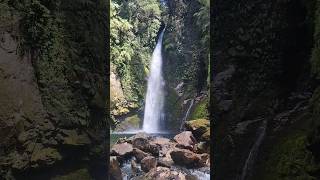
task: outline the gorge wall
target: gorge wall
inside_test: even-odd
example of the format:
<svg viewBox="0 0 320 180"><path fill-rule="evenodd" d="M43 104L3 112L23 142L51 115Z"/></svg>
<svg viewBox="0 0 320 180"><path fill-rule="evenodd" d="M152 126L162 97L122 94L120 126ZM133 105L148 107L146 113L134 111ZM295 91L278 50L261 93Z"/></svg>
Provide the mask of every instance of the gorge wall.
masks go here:
<svg viewBox="0 0 320 180"><path fill-rule="evenodd" d="M132 128L137 128L141 127L145 100L147 80L150 68L151 55L156 43L160 32L166 26L163 42L163 73L165 80L165 123L167 130L177 131L181 125L181 120L185 114L189 106L192 99L197 98L195 107L201 104L199 111L204 115L197 118L207 118L208 87L207 82L208 77L209 41L209 0L201 1L183 1L179 0L165 1L150 0L146 1L131 0L127 1L121 1L115 0L111 2L111 80L111 114L116 132Z"/></svg>
<svg viewBox="0 0 320 180"><path fill-rule="evenodd" d="M212 46L212 67L214 71L211 83L213 97L211 104L214 122L213 138L214 144L214 178L219 180L242 179L319 179L319 171L318 153L315 149L319 146L318 132L319 114L318 82L317 78L319 57L319 15L319 2L294 0L284 1L230 1L214 1L212 6L213 32L211 40Z"/></svg>
<svg viewBox="0 0 320 180"><path fill-rule="evenodd" d="M106 75L105 27L104 21L106 5L102 2L98 3L91 1L40 1L36 0L26 1L5 0L0 3L1 16L0 39L0 80L1 84L0 93L0 136L1 140L0 147L0 179L20 179L27 176L31 178L58 178L94 177L98 179L106 176L106 132L106 97L105 88L107 80Z"/></svg>
<svg viewBox="0 0 320 180"><path fill-rule="evenodd" d="M168 129L176 130L180 129L181 123L188 110L192 101L195 100L195 105L191 109L191 113L187 120L201 118L208 119L207 103L208 101L208 87L209 51L209 10L210 4L209 0L201 1L188 1L175 0L171 1L167 1L167 10L163 15L167 25L163 43L164 49L164 76L166 80L166 84L165 88L166 92L165 105L165 109ZM194 115L198 113L198 116Z"/></svg>

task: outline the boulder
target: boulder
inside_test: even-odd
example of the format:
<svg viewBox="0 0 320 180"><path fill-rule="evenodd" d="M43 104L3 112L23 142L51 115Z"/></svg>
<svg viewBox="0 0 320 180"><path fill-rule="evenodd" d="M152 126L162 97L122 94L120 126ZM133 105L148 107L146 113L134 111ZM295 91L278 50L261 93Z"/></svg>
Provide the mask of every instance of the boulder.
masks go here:
<svg viewBox="0 0 320 180"><path fill-rule="evenodd" d="M170 139L161 137L157 137L151 141L152 143L162 146L171 144L171 143Z"/></svg>
<svg viewBox="0 0 320 180"><path fill-rule="evenodd" d="M195 144L197 143L196 140L193 135L191 131L185 131L175 136L174 139L178 144L178 147L181 148L193 149Z"/></svg>
<svg viewBox="0 0 320 180"><path fill-rule="evenodd" d="M133 147L144 151L147 149L148 149L149 141L148 139L144 138L143 138L137 137L139 138L134 138L132 141L132 143Z"/></svg>
<svg viewBox="0 0 320 180"><path fill-rule="evenodd" d="M114 156L127 157L131 155L133 151L133 149L132 145L126 142L125 143L117 144L113 145L113 146L111 150L110 154Z"/></svg>
<svg viewBox="0 0 320 180"><path fill-rule="evenodd" d="M176 143L171 141L170 139L159 137L156 138L151 141L151 144L156 144L160 149L159 154L160 152L159 156L164 156L169 150L174 148L176 144Z"/></svg>
<svg viewBox="0 0 320 180"><path fill-rule="evenodd" d="M202 139L202 135L208 132L210 132L210 121L206 119L196 119L198 120L187 121L185 124L186 129L192 131L192 133L198 140ZM209 134L210 136L210 133Z"/></svg>
<svg viewBox="0 0 320 180"><path fill-rule="evenodd" d="M203 134L202 135L200 138L201 141L210 142L210 128L208 128L206 132Z"/></svg>
<svg viewBox="0 0 320 180"><path fill-rule="evenodd" d="M152 156L150 156L143 158L141 161L141 169L145 172L147 172L152 169L156 167L157 166L157 162L156 158Z"/></svg>
<svg viewBox="0 0 320 180"><path fill-rule="evenodd" d="M210 144L207 142L202 142L204 141L200 142L196 145L196 149L197 151L195 152L200 153L208 153L210 148L209 149Z"/></svg>
<svg viewBox="0 0 320 180"><path fill-rule="evenodd" d="M136 134L135 135L130 137L129 139L128 137L128 141L132 142L134 139L138 138L147 139L145 140L150 140L151 138L149 135L143 132L140 132Z"/></svg>
<svg viewBox="0 0 320 180"><path fill-rule="evenodd" d="M149 179L166 180L170 179L179 180L184 180L186 179L184 174L183 173L171 170L169 168L165 167L157 167L152 169L141 178L144 179Z"/></svg>
<svg viewBox="0 0 320 180"><path fill-rule="evenodd" d="M146 151L151 153L151 154L155 156L159 156L160 149L161 149L159 145L153 143L149 143L148 148L147 147Z"/></svg>
<svg viewBox="0 0 320 180"><path fill-rule="evenodd" d="M167 160L163 158L159 160L158 161L157 166L168 167L169 169L172 165L172 162Z"/></svg>
<svg viewBox="0 0 320 180"><path fill-rule="evenodd" d="M133 155L136 159L138 163L139 162L144 158L148 156L150 156L150 154L146 153L143 151L139 149L135 148L133 148Z"/></svg>
<svg viewBox="0 0 320 180"><path fill-rule="evenodd" d="M185 149L175 149L170 153L171 157L175 164L183 166L190 168L192 168L202 166L201 160L200 156L189 150Z"/></svg>
<svg viewBox="0 0 320 180"><path fill-rule="evenodd" d="M138 172L139 171L135 160L131 160L131 166L132 174L137 174Z"/></svg>
<svg viewBox="0 0 320 180"><path fill-rule="evenodd" d="M139 149L143 151L148 152L155 156L158 156L159 155L160 147L161 146L157 146L159 145L153 143L149 140L145 138L137 137L139 138L134 138L132 141L132 143L133 147Z"/></svg>
<svg viewBox="0 0 320 180"><path fill-rule="evenodd" d="M185 176L186 180L199 180L196 175L193 175L189 174Z"/></svg>
<svg viewBox="0 0 320 180"><path fill-rule="evenodd" d="M119 138L116 142L116 144L126 143L124 142L132 143L130 142L129 142L127 138L125 136L124 138Z"/></svg>
<svg viewBox="0 0 320 180"><path fill-rule="evenodd" d="M110 180L122 180L122 174L119 163L116 157L114 156L110 156L110 163L109 168Z"/></svg>
<svg viewBox="0 0 320 180"><path fill-rule="evenodd" d="M199 155L200 159L200 166L203 166L210 167L210 155L206 153L201 154Z"/></svg>

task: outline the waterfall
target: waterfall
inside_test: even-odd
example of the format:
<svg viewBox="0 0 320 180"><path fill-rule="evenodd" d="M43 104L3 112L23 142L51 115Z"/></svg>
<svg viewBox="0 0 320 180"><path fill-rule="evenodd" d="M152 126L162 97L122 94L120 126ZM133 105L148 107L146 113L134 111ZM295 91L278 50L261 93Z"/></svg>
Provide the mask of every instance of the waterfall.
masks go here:
<svg viewBox="0 0 320 180"><path fill-rule="evenodd" d="M164 118L163 112L164 98L164 92L163 88L164 86L164 82L162 74L162 51L161 53L162 45L162 41L165 28L164 28L161 33L159 37L158 41L153 53L151 63L151 68L148 80L146 100L144 114L143 127L143 131L147 132L148 133L155 133L161 131L160 123Z"/></svg>
<svg viewBox="0 0 320 180"><path fill-rule="evenodd" d="M190 113L190 111L194 103L194 99L189 100L192 102L190 104L183 119L182 120L180 128L180 131L184 130L183 129L184 122L186 121Z"/></svg>
<svg viewBox="0 0 320 180"><path fill-rule="evenodd" d="M266 132L267 124L267 120L264 120L261 127L259 127L258 133L258 137L256 141L252 147L244 165L241 176L239 179L241 180L245 180L250 174L248 173L251 173L254 163L258 154L258 151Z"/></svg>

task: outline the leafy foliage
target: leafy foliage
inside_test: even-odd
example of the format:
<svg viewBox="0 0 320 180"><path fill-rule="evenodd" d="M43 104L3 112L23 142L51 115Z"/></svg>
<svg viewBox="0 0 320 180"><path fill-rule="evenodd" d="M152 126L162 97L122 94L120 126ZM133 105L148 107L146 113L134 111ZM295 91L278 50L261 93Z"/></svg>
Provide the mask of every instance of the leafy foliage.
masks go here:
<svg viewBox="0 0 320 180"><path fill-rule="evenodd" d="M148 71L149 63L154 45L155 45L155 38L159 30L161 12L159 2L155 0L149 0L141 1L137 0L121 1L115 1L111 1L111 15L110 19L111 27L110 32L111 62L116 68L116 74L120 77L122 88L128 101L138 102L140 100L144 98L145 84L145 78Z"/></svg>
<svg viewBox="0 0 320 180"><path fill-rule="evenodd" d="M195 13L194 16L197 17L197 24L200 28L201 26L202 34L202 40L201 38L202 44L206 47L210 46L209 45L210 31L210 1L208 0L199 0L200 4L201 2L201 7L198 12Z"/></svg>
<svg viewBox="0 0 320 180"><path fill-rule="evenodd" d="M197 104L196 104L192 113L191 114L189 119L191 120L198 119L208 119L209 115L208 109L209 99L207 98L201 101Z"/></svg>
<svg viewBox="0 0 320 180"><path fill-rule="evenodd" d="M206 82L208 66L209 50L208 46L209 40L209 1L193 1L187 2L175 0L173 1L168 1L168 10L167 15L168 22L167 29L164 41L165 56L166 62L169 66L165 71L167 78L174 82L179 82L184 81L187 85L186 89L196 92L206 88Z"/></svg>

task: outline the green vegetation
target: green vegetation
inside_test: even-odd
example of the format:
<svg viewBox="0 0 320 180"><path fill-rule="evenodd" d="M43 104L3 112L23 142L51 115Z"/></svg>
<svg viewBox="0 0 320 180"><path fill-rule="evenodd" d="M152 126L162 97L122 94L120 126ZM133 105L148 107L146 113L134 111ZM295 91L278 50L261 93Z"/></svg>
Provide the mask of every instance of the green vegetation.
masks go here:
<svg viewBox="0 0 320 180"><path fill-rule="evenodd" d="M197 104L195 105L194 109L190 115L190 118L188 118L192 120L195 119L199 119L203 118L208 119L209 117L208 107L209 103L209 99L207 98L205 99L204 99Z"/></svg>
<svg viewBox="0 0 320 180"><path fill-rule="evenodd" d="M19 51L21 55L30 56L35 69L36 77L46 109L53 114L57 121L62 124L69 126L72 124L82 126L87 126L90 124L105 124L105 120L103 117L93 118L91 112L94 109L102 109L104 112L105 103L103 91L103 87L106 81L104 77L105 64L104 41L102 41L104 36L104 25L102 19L105 2L96 3L90 0L80 1L53 1L27 0L23 1L11 0L7 0L1 3L1 11L9 11L19 17L19 28L20 36L16 38L19 40ZM83 9L83 11L72 11L76 9ZM97 9L96 6L101 7Z"/></svg>
<svg viewBox="0 0 320 180"><path fill-rule="evenodd" d="M164 55L169 66L164 70L166 78L175 83L183 81L187 85L186 89L189 91L198 92L206 88L206 81L208 74L209 42L209 10L210 4L208 0L203 0L199 1L186 2L180 1L168 1L168 10L164 16L168 19L167 26L167 30L164 39ZM195 21L197 25L194 24Z"/></svg>
<svg viewBox="0 0 320 180"><path fill-rule="evenodd" d="M144 96L146 83L145 78L147 75L152 52L156 41L156 37L160 27L161 12L159 2L155 0L149 0L141 1L137 0L121 1L112 0L111 3L111 10L110 33L111 43L110 41L111 52L110 56L111 60L111 64L115 66L116 71L116 75L120 78L123 91L127 100L128 101L141 103Z"/></svg>
<svg viewBox="0 0 320 180"><path fill-rule="evenodd" d="M311 153L311 152L306 149L307 141L306 136L300 133L296 133L283 138L277 143L273 145L270 157L267 161L265 166L266 170L262 179L287 180L313 180L318 179L311 174L318 172L320 167L315 162L314 158Z"/></svg>
<svg viewBox="0 0 320 180"><path fill-rule="evenodd" d="M122 123L117 126L116 125L115 131L122 131L134 129L139 129L140 125L139 127L141 121L139 117L137 116L139 115L134 115L126 118L125 119Z"/></svg>
<svg viewBox="0 0 320 180"><path fill-rule="evenodd" d="M185 2L176 0L171 1L167 1L166 5L161 4L159 0L130 0L126 1L112 0L110 9L111 21L110 39L111 55L111 71L116 75L120 82L125 99L115 98L111 104L112 116L122 116L143 106L146 89L148 72L152 53L156 43L156 38L162 23L166 26L163 45L164 62L163 69L166 82L166 91L165 110L167 112L167 118L172 126L167 128L178 128L180 125L181 107L179 106L185 98L189 98L194 94L207 89L209 48L209 9L210 5L208 0L202 0L189 2ZM185 95L181 99L171 87L176 84L184 81L185 85L184 89ZM126 113L118 113L120 109L125 109ZM116 95L117 93L111 91L111 94ZM203 110L202 115L198 116L204 116L205 110ZM115 80L114 84L118 84ZM118 88L111 88L115 90Z"/></svg>

